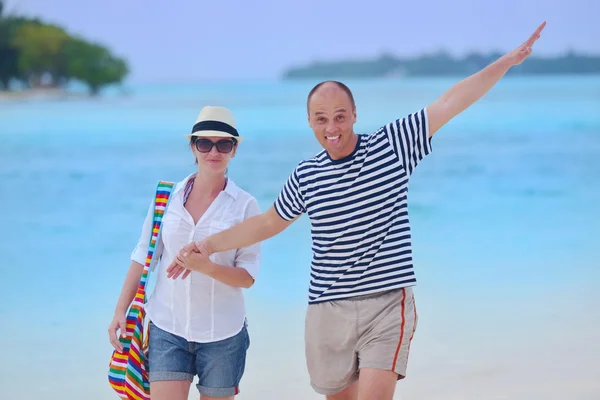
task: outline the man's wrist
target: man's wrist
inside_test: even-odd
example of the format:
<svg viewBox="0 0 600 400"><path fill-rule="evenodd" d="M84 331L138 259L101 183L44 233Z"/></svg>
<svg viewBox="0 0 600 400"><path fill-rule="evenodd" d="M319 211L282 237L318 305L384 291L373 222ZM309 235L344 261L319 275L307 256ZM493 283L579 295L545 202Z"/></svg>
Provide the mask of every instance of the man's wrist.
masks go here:
<svg viewBox="0 0 600 400"><path fill-rule="evenodd" d="M206 266L205 274L209 276L214 278L214 276L216 272L220 267L221 266L211 261L209 261Z"/></svg>
<svg viewBox="0 0 600 400"><path fill-rule="evenodd" d="M496 60L496 64L501 68L507 71L509 69L516 64L515 63L515 62L509 54L505 54L498 59Z"/></svg>
<svg viewBox="0 0 600 400"><path fill-rule="evenodd" d="M207 255L209 256L213 254L214 253L214 249L212 244L208 238L203 239L203 240L196 242L196 247L199 248L204 247L204 248L208 253Z"/></svg>

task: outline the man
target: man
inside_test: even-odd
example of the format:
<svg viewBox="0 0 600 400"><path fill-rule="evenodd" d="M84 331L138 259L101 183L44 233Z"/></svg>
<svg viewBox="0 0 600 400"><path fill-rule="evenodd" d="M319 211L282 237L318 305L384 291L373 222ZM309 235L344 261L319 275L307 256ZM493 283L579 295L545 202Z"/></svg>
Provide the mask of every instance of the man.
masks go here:
<svg viewBox="0 0 600 400"><path fill-rule="evenodd" d="M431 152L431 138L441 127L484 95L514 66L523 62L531 53L531 49L545 26L544 21L526 42L477 73L459 82L426 108L384 126L370 135L358 135L352 130L357 117L352 92L342 83L331 81L320 83L310 92L307 102L309 124L324 150L312 158L301 162L290 176L273 206L266 212L199 242L187 245L167 270L170 278L187 277L186 258L206 258L213 253L247 246L277 235L305 212L311 218L313 251L305 336L307 365L313 389L331 400L360 399L392 399L397 381L405 377L410 344L418 322L412 289L416 282L412 264L410 227L407 211L407 189L409 177L422 159Z"/></svg>

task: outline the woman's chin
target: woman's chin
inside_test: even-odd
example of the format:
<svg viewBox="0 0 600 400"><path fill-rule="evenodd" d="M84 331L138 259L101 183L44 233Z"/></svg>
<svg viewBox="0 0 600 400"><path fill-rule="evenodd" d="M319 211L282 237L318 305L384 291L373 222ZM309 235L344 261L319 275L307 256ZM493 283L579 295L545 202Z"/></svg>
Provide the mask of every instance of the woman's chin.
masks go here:
<svg viewBox="0 0 600 400"><path fill-rule="evenodd" d="M209 172L212 174L224 174L226 170L226 164L221 162L219 163L210 162L206 162L202 164L201 169L203 169L207 172Z"/></svg>

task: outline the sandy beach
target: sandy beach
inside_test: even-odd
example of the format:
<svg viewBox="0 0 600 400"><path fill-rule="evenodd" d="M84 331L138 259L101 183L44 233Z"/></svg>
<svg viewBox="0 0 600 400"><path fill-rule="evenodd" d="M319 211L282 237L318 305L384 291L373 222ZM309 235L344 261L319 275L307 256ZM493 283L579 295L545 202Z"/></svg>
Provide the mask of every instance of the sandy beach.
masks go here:
<svg viewBox="0 0 600 400"><path fill-rule="evenodd" d="M22 90L4 91L0 90L0 102L10 102L34 100L62 100L76 98L82 98L86 94L76 93L60 88L49 88L37 88Z"/></svg>
<svg viewBox="0 0 600 400"><path fill-rule="evenodd" d="M420 319L418 330L413 341L408 378L398 384L395 399L442 400L598 400L600 393L600 369L597 358L600 353L600 317L597 312L599 297L591 286L584 290L565 287L549 298L548 293L524 300L517 295L503 303L493 303L486 299L469 302L449 289L442 293L434 293L425 288L417 290ZM106 367L111 349L105 336L104 320L108 320L109 314L89 316L79 322L80 328L56 324L48 329L44 340L30 341L31 334L22 334L12 340L11 345L29 349L30 359L0 365L3 380L13 384L0 386L0 398L19 400L44 398L48 400L81 399L95 400L117 398L106 382ZM303 329L304 309L254 303L249 301L251 342L246 373L241 384L240 400L286 399L293 400L322 399L310 387L304 361ZM24 368L33 365L42 366L33 386ZM188 399L199 399L193 386ZM71 331L70 341L64 339L64 331Z"/></svg>
<svg viewBox="0 0 600 400"><path fill-rule="evenodd" d="M600 299L589 286L589 291L574 291L566 287L556 293L555 301L543 294L526 300L518 297L499 304L486 299L469 303L450 289L444 293L433 293L424 288L416 291L420 321L412 346L407 379L398 383L395 399L442 400L565 400L597 400L600 396L600 367L596 361L600 351L600 317L597 311ZM263 320L257 317L254 323L254 347L250 355L249 368L243 383L243 394L238 398L246 400L271 399L320 399L309 386L304 361L302 336L303 320L299 309L297 317L280 313ZM290 324L285 327L273 325L287 320ZM580 305L586 303L589 307L582 310ZM198 398L193 392L189 399ZM261 329L268 326L266 333Z"/></svg>

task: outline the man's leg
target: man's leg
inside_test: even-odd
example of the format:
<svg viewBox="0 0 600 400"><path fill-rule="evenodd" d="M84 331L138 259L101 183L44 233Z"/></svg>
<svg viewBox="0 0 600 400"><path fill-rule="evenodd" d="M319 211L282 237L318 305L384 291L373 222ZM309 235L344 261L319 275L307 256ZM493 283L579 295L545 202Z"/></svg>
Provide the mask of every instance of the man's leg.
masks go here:
<svg viewBox="0 0 600 400"><path fill-rule="evenodd" d="M405 377L408 361L410 346L417 324L417 316L413 292L410 287L385 293L379 296L360 300L358 311L360 338L357 346L359 362L359 400L392 400L397 381Z"/></svg>
<svg viewBox="0 0 600 400"><path fill-rule="evenodd" d="M356 313L357 315L356 302L347 300L337 300L308 305L306 317L305 333L306 361L311 385L315 391L328 399L343 400L357 400L358 391L355 383L358 379L358 360L356 348L358 342Z"/></svg>
<svg viewBox="0 0 600 400"><path fill-rule="evenodd" d="M398 375L392 371L369 368L362 368L360 372L358 384L358 400L392 400L398 379Z"/></svg>
<svg viewBox="0 0 600 400"><path fill-rule="evenodd" d="M358 400L359 396L359 381L356 381L345 389L338 393L331 395L327 395L326 398L328 400Z"/></svg>
<svg viewBox="0 0 600 400"><path fill-rule="evenodd" d="M376 369L366 368L360 370L359 380L355 382L337 394L325 396L327 400L392 400L397 382L398 376L395 372Z"/></svg>
<svg viewBox="0 0 600 400"><path fill-rule="evenodd" d="M416 327L417 317L412 288L406 288L383 293L311 305L307 309L305 338L307 363L312 385L316 392L325 395L328 400L351 400L392 399L397 380L405 377L410 345Z"/></svg>

